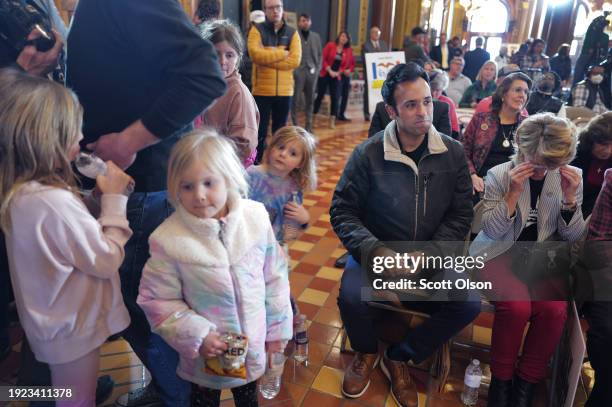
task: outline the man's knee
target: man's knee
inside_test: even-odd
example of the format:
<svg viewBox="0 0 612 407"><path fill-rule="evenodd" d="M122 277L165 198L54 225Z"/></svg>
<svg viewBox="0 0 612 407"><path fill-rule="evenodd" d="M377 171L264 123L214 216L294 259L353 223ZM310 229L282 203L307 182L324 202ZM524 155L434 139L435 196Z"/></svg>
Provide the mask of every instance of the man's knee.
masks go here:
<svg viewBox="0 0 612 407"><path fill-rule="evenodd" d="M464 316L465 320L472 321L477 318L481 311L481 302L479 301L468 301L463 303L463 307L462 315Z"/></svg>
<svg viewBox="0 0 612 407"><path fill-rule="evenodd" d="M354 309L368 306L362 301L361 294L361 270L360 266L353 258L349 256L345 269L342 276L338 299L338 305L341 311L343 310Z"/></svg>

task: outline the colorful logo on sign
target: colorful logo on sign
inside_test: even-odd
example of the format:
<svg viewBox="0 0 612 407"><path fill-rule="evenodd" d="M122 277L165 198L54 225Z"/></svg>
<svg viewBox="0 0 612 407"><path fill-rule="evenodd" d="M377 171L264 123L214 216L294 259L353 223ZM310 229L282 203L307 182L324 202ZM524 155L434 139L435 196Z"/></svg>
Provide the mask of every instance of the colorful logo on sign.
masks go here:
<svg viewBox="0 0 612 407"><path fill-rule="evenodd" d="M381 62L377 63L372 61L372 68L373 80L372 87L375 89L381 89L385 79L389 71L395 66L401 63L399 60L394 62Z"/></svg>

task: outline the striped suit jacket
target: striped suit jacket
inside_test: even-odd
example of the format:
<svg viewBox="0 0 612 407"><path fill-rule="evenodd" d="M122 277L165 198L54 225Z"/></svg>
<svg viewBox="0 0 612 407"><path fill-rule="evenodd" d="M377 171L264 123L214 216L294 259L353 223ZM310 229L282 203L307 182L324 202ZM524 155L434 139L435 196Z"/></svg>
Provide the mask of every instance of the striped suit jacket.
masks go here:
<svg viewBox="0 0 612 407"><path fill-rule="evenodd" d="M509 172L515 164L511 161L491 168L488 172L486 178L483 217L482 215L483 228L470 247L470 254L479 255L487 251L487 259L490 260L511 248L525 227L531 206L531 201L529 180L525 181L526 185L520 196L515 213L511 218L507 216L508 210L504 197L510 186L510 179ZM581 210L583 186L581 182L576 193L577 208L570 222L566 223L561 214L562 199L561 180L560 171L556 169L548 172L540 196L538 207L538 241L552 240L575 241L581 240L586 232L586 224ZM574 169L581 172L580 168L572 167Z"/></svg>

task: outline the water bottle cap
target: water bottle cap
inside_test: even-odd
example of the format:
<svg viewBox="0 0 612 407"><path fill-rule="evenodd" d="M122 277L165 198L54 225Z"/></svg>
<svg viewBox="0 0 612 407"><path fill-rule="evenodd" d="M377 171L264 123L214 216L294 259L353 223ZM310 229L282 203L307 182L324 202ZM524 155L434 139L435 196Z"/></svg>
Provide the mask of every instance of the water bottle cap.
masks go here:
<svg viewBox="0 0 612 407"><path fill-rule="evenodd" d="M478 359L473 359L472 364L475 366L479 366L480 362Z"/></svg>

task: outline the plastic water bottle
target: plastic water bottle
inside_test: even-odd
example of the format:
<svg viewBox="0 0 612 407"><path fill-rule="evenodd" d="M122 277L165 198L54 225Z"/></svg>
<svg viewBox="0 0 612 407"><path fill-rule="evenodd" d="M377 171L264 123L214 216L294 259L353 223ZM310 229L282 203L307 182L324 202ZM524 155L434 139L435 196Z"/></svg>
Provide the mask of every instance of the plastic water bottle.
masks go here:
<svg viewBox="0 0 612 407"><path fill-rule="evenodd" d="M281 378L286 358L284 354L279 352L272 352L267 354L267 359L266 370L263 376L259 380L259 391L263 398L268 399L273 399L280 393Z"/></svg>
<svg viewBox="0 0 612 407"><path fill-rule="evenodd" d="M461 396L461 400L464 405L471 406L476 405L478 398L479 389L482 377L482 372L479 360L473 359L469 366L466 369L464 380L464 387Z"/></svg>
<svg viewBox="0 0 612 407"><path fill-rule="evenodd" d="M81 174L88 178L95 179L100 175L106 174L107 170L107 166L105 162L97 156L90 154L79 152L75 160L75 165Z"/></svg>
<svg viewBox="0 0 612 407"><path fill-rule="evenodd" d="M285 243L295 241L298 237L301 231L301 226L296 220L285 219L283 226L283 239ZM299 192L295 191L291 193L291 197L289 201L290 202L298 203L298 193Z"/></svg>
<svg viewBox="0 0 612 407"><path fill-rule="evenodd" d="M281 375L270 375L267 371L260 380L259 385L259 389L261 394L263 398L268 399L273 399L280 393Z"/></svg>
<svg viewBox="0 0 612 407"><path fill-rule="evenodd" d="M92 154L88 154L83 152L79 152L74 162L76 167L80 173L86 177L94 180L100 175L105 175L107 171L107 166L105 162L100 158ZM134 188L134 184L129 184L126 188L124 194L129 196L133 192Z"/></svg>
<svg viewBox="0 0 612 407"><path fill-rule="evenodd" d="M303 313L297 316L297 321L295 327L295 349L293 357L298 362L307 364L308 356L308 336L306 326L306 317Z"/></svg>

